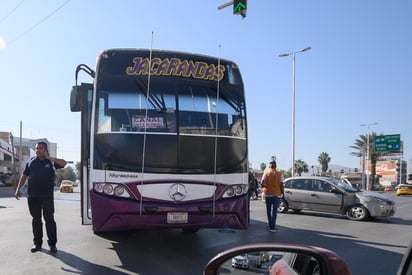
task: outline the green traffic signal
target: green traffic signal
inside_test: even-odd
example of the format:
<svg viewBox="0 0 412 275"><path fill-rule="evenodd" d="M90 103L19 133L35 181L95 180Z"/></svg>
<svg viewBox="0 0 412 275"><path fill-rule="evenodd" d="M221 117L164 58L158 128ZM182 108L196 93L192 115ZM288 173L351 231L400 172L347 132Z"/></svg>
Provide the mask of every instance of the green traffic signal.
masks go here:
<svg viewBox="0 0 412 275"><path fill-rule="evenodd" d="M247 0L234 0L233 3L233 14L239 14L243 17L246 17L247 4Z"/></svg>

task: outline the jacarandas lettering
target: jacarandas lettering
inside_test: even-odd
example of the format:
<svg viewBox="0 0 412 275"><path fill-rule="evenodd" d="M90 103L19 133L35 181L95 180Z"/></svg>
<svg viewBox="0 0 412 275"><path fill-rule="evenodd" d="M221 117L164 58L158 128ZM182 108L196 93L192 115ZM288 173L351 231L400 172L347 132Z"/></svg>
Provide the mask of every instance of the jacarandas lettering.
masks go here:
<svg viewBox="0 0 412 275"><path fill-rule="evenodd" d="M223 65L218 66L216 65L203 62L187 60L182 60L178 58L167 58L163 59L159 58L152 58L151 63L149 58L135 57L133 60L133 65L126 68L126 75L148 75L149 69L152 76L178 76L183 77L217 81L223 79L225 68Z"/></svg>

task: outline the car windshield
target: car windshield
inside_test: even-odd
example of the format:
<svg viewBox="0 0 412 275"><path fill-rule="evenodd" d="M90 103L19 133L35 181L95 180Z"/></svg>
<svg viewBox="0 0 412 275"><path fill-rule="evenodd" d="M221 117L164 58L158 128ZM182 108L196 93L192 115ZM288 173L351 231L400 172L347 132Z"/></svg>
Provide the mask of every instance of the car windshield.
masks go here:
<svg viewBox="0 0 412 275"><path fill-rule="evenodd" d="M360 191L355 188L340 180L334 178L330 178L329 180L336 185L348 192L355 193L353 192L358 192Z"/></svg>

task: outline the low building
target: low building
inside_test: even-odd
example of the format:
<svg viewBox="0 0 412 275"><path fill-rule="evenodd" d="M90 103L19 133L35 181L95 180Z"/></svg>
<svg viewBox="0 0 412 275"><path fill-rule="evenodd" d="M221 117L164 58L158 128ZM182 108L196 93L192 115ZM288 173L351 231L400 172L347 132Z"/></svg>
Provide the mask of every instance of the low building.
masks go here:
<svg viewBox="0 0 412 275"><path fill-rule="evenodd" d="M35 139L19 138L14 137L10 132L0 132L0 187L9 186L16 186L21 173L22 172L27 161L30 157L35 156L35 146L38 142L43 141L48 145L49 152L51 157L56 157L57 153L57 143L49 142L47 138Z"/></svg>

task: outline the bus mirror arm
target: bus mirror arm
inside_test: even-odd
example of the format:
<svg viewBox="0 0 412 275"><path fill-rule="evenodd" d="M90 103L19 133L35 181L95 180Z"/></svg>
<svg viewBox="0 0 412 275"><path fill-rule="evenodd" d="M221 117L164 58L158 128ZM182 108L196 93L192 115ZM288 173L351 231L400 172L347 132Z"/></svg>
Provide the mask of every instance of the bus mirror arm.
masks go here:
<svg viewBox="0 0 412 275"><path fill-rule="evenodd" d="M93 78L95 78L95 71L93 70L88 66L84 64L81 64L76 67L75 76L75 82L77 87L78 74L81 70L85 71L88 74Z"/></svg>

